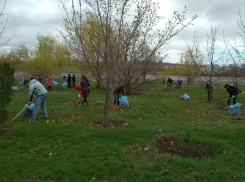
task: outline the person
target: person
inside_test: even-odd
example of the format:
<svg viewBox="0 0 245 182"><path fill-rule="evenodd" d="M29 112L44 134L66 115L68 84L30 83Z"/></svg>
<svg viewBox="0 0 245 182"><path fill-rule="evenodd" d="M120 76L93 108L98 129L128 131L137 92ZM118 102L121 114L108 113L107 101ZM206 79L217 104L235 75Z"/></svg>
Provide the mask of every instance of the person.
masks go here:
<svg viewBox="0 0 245 182"><path fill-rule="evenodd" d="M84 105L84 101L86 97L87 107L89 105L88 98L88 91L89 87L88 89L88 83L87 78L83 75L81 79L80 85L81 85L82 100L82 105Z"/></svg>
<svg viewBox="0 0 245 182"><path fill-rule="evenodd" d="M173 81L170 77L168 77L167 84L167 88L171 87L169 88L172 89L172 85Z"/></svg>
<svg viewBox="0 0 245 182"><path fill-rule="evenodd" d="M213 88L211 84L211 87L210 85L207 81L206 84L206 88L205 86L208 96L208 101L210 101L210 98L212 95Z"/></svg>
<svg viewBox="0 0 245 182"><path fill-rule="evenodd" d="M236 99L240 91L241 94L243 92L241 91L236 87L226 84L225 83L224 88L226 88L226 89L229 94L227 102L228 107L230 105L230 101L233 97L233 105L237 104L236 103Z"/></svg>
<svg viewBox="0 0 245 182"><path fill-rule="evenodd" d="M74 73L72 77L73 86L75 87L75 85L76 79Z"/></svg>
<svg viewBox="0 0 245 182"><path fill-rule="evenodd" d="M84 79L88 82L88 95L89 97L90 89L90 83L85 75L83 75ZM85 97L84 102L85 103L87 103L87 99Z"/></svg>
<svg viewBox="0 0 245 182"><path fill-rule="evenodd" d="M52 76L50 73L49 76L47 80L48 82L48 91L51 92L52 92L52 87L53 83Z"/></svg>
<svg viewBox="0 0 245 182"><path fill-rule="evenodd" d="M42 84L42 77L38 76L40 84L41 82Z"/></svg>
<svg viewBox="0 0 245 182"><path fill-rule="evenodd" d="M178 78L177 84L178 82L178 88L181 88L182 83L182 79Z"/></svg>
<svg viewBox="0 0 245 182"><path fill-rule="evenodd" d="M120 101L119 99L120 95L121 92L123 96L124 94L124 86L120 85L122 86L120 86L116 89L114 91L114 103L115 105L119 105Z"/></svg>
<svg viewBox="0 0 245 182"><path fill-rule="evenodd" d="M35 79L40 82L39 79L39 77L35 75L34 74Z"/></svg>
<svg viewBox="0 0 245 182"><path fill-rule="evenodd" d="M32 100L33 100L33 94L37 96L36 97L35 104L33 108L33 112L31 117L31 121L35 121L38 109L41 104L42 112L43 110L44 119L47 119L48 117L45 105L46 100L47 96L47 91L43 85L39 82L34 79L30 81L25 79L23 84L28 87L29 87L29 101L28 105L30 105Z"/></svg>
<svg viewBox="0 0 245 182"><path fill-rule="evenodd" d="M35 79L34 74L32 74L30 80L31 80Z"/></svg>
<svg viewBox="0 0 245 182"><path fill-rule="evenodd" d="M68 88L71 88L71 76L72 75L68 74L68 80L67 78Z"/></svg>

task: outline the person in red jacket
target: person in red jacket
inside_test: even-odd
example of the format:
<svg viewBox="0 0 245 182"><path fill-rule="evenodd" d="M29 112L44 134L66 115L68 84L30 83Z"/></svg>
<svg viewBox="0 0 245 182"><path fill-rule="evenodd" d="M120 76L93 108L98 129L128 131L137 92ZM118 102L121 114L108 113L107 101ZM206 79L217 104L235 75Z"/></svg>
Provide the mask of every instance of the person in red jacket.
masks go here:
<svg viewBox="0 0 245 182"><path fill-rule="evenodd" d="M52 92L52 88L53 82L51 74L49 74L49 76L47 80L48 82L48 91L51 92Z"/></svg>

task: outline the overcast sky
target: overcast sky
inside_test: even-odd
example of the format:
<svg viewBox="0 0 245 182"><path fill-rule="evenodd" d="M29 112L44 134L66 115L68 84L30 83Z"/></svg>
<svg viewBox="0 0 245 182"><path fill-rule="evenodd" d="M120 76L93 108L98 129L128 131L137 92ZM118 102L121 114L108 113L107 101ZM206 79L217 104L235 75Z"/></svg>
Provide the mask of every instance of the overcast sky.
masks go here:
<svg viewBox="0 0 245 182"><path fill-rule="evenodd" d="M232 38L237 37L236 33L240 31L237 23L239 9L245 20L245 0L154 0L160 3L161 8L159 12L162 16L171 17L174 11L182 11L185 5L188 8L187 17L191 18L191 17L198 14L198 18L194 21L194 25L186 28L185 30L172 39L172 41L168 46L164 47L169 51L170 55L165 61L168 62L179 62L179 53L185 49L185 40L189 40L192 38L194 30L196 29L198 35L203 36L210 28L210 24L215 25L219 25L220 35L224 32L226 36ZM8 20L12 27L4 33L0 39L0 45L9 37L15 35L13 39L6 45L1 48L3 50L8 50L11 48L21 44L25 45L28 49L34 49L37 44L36 34L40 34L44 35L49 33L55 36L61 37L58 29L61 29L62 22L64 14L64 11L57 6L61 4L59 0L8 0L5 8L5 12L8 12ZM0 0L0 7L2 7L5 0ZM165 24L160 24L157 28L161 28ZM61 0L68 4L69 0ZM0 21L5 21L6 19L0 19Z"/></svg>

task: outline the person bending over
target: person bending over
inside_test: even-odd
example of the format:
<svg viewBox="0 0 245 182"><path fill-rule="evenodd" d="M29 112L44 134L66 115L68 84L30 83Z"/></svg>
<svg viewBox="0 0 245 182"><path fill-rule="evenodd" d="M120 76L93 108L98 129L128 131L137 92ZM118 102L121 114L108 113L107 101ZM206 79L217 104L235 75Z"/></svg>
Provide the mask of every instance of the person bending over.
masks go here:
<svg viewBox="0 0 245 182"><path fill-rule="evenodd" d="M237 88L233 86L226 84L225 83L224 88L226 88L226 89L229 94L227 103L228 107L230 105L230 101L233 97L233 105L237 104L236 103L236 99L239 93L242 93L242 91L241 91Z"/></svg>
<svg viewBox="0 0 245 182"><path fill-rule="evenodd" d="M38 109L41 104L42 112L43 110L44 119L47 119L48 117L45 104L47 96L47 91L43 85L39 82L34 79L30 81L25 79L23 84L28 87L29 87L29 102L28 104L30 105L33 98L33 95L37 95L36 96L35 104L33 108L33 112L31 117L31 121L35 121Z"/></svg>

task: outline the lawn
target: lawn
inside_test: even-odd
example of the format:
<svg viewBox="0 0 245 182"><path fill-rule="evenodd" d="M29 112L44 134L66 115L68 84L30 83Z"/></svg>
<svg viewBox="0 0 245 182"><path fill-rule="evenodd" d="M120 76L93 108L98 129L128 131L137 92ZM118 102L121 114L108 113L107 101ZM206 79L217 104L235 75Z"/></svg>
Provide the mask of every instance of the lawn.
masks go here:
<svg viewBox="0 0 245 182"><path fill-rule="evenodd" d="M105 97L105 91L95 88L95 83L92 83L89 99L89 106L75 105L70 105L71 101L76 101L78 92L73 88L65 90L57 86L53 87L54 93L48 93L46 105L48 112L49 120L44 120L40 109L35 123L30 123L20 116L11 124L7 124L0 129L0 181L114 181L144 181L148 182L159 181L228 181L245 181L245 141L245 128L244 105L241 106L241 116L230 116L227 109L221 103L226 103L225 97L229 95L222 86L213 93L213 102L208 104L205 89L198 85L192 85L188 92L185 84L181 89L176 89L172 92L161 91L167 85L161 84L145 85L146 91L135 91L128 97L130 108L117 111L111 110L109 116L109 121L112 127L104 128L98 125L103 119L103 108ZM20 91L13 94L13 98L9 108L9 121L17 115L28 101L28 94L25 87L17 85ZM192 97L190 101L180 100L179 97L185 93ZM245 103L245 95L239 95L237 99L238 103ZM114 99L111 98L111 105ZM245 91L243 87L239 88Z"/></svg>

